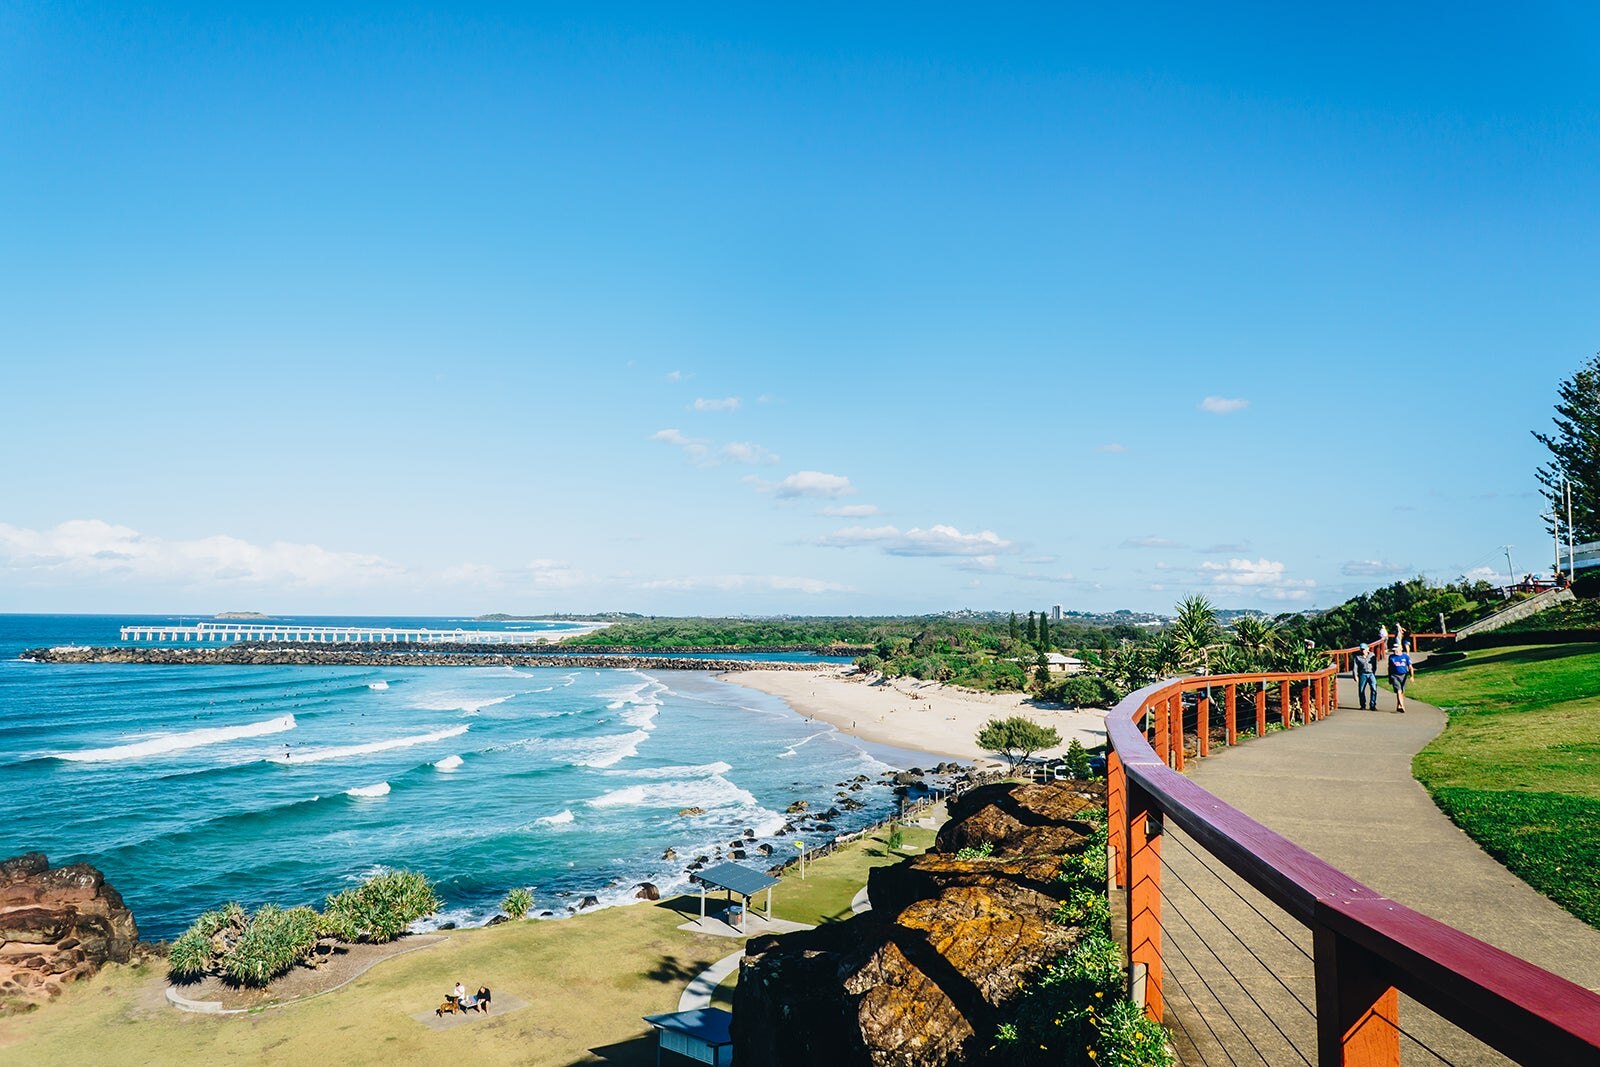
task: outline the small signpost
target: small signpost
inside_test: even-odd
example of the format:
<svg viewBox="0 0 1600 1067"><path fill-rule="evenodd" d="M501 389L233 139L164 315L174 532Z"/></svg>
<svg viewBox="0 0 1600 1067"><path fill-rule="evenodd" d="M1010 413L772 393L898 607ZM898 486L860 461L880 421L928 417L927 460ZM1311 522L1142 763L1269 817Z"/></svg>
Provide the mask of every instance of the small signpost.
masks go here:
<svg viewBox="0 0 1600 1067"><path fill-rule="evenodd" d="M806 877L806 845L803 840L797 839L793 843L799 852L800 874L803 881Z"/></svg>

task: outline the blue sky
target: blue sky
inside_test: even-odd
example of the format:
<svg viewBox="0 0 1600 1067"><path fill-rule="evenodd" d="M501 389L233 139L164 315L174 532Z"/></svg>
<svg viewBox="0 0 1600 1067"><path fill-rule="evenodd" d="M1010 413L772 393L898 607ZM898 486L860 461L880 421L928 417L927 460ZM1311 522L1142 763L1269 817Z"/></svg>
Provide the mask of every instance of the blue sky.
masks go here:
<svg viewBox="0 0 1600 1067"><path fill-rule="evenodd" d="M1344 6L1323 14L1244 4L1201 17L1180 4L1117 12L878 5L668 13L656 8L361 9L276 4L252 8L13 6L0 15L0 610L153 611L860 613L979 608L1163 609L1194 590L1227 607L1322 607L1398 577L1492 571L1549 566L1533 472L1558 382L1595 351L1600 238L1600 24L1581 6Z"/></svg>

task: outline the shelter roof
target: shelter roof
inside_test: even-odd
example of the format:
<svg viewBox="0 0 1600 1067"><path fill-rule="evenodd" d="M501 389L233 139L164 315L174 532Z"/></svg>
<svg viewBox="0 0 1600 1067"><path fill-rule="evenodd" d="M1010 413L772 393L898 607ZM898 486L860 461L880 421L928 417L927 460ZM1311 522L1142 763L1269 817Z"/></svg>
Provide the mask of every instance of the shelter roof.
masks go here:
<svg viewBox="0 0 1600 1067"><path fill-rule="evenodd" d="M731 862L725 862L697 872L698 879L709 887L727 889L746 897L752 896L760 891L778 884L778 880L761 871Z"/></svg>
<svg viewBox="0 0 1600 1067"><path fill-rule="evenodd" d="M656 1028L680 1033L711 1046L730 1045L732 1014L724 1009L709 1007L643 1017L644 1021Z"/></svg>

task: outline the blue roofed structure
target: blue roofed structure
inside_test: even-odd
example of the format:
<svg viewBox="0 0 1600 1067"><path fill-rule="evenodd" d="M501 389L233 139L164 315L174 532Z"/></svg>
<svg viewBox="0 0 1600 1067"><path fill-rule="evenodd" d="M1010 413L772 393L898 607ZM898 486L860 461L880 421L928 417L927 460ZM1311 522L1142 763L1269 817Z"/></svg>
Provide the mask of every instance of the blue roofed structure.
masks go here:
<svg viewBox="0 0 1600 1067"><path fill-rule="evenodd" d="M730 895L737 894L743 899L743 905L737 912L738 928L742 930L744 913L748 908L750 899L762 890L767 890L766 909L766 919L771 919L772 894L771 889L778 884L778 879L758 870L731 862L725 862L696 873L696 877L701 886L701 904L700 917L703 922L706 916L706 889L726 889Z"/></svg>
<svg viewBox="0 0 1600 1067"><path fill-rule="evenodd" d="M659 1067L663 1050L673 1052L698 1062L720 1067L733 1063L731 1031L732 1014L724 1009L708 1007L644 1017L644 1021L653 1027L658 1034L657 1063Z"/></svg>

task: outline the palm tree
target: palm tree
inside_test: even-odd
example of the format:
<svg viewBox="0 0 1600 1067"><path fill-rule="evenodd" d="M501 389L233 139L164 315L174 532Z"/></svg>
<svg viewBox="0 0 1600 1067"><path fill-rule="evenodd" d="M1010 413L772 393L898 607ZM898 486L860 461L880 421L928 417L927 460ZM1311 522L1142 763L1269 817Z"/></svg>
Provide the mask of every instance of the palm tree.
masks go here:
<svg viewBox="0 0 1600 1067"><path fill-rule="evenodd" d="M1209 655L1221 636L1216 610L1204 596L1192 595L1178 603L1176 620L1165 633L1170 635L1177 653L1180 669L1209 673Z"/></svg>
<svg viewBox="0 0 1600 1067"><path fill-rule="evenodd" d="M1243 616L1233 623L1233 644L1239 648L1254 669L1263 669L1280 643L1281 633L1274 622L1262 616Z"/></svg>

